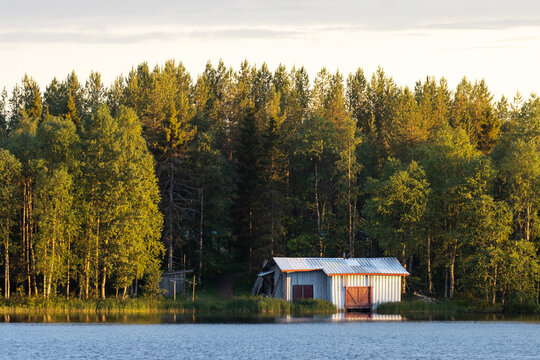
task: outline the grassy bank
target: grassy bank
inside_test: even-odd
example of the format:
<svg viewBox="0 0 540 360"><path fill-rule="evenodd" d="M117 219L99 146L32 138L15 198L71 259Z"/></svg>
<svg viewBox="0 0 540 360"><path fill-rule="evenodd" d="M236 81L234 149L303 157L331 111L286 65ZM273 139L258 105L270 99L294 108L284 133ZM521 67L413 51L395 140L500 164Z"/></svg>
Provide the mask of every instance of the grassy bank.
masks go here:
<svg viewBox="0 0 540 360"><path fill-rule="evenodd" d="M377 313L384 314L398 314L404 316L408 316L417 314L436 315L482 314L540 314L540 306L524 304L508 304L503 306L502 304L491 304L475 299L459 300L451 300L447 299L439 302L429 302L410 300L405 300L401 302L389 303L382 304L377 307Z"/></svg>
<svg viewBox="0 0 540 360"><path fill-rule="evenodd" d="M0 313L33 313L37 312L58 313L73 313L77 312L86 313L157 313L161 312L182 313L212 313L281 315L294 314L302 315L317 314L330 314L336 311L335 307L328 301L308 299L289 303L282 299L247 296L227 299L212 295L204 294L197 297L195 301L180 299L174 300L170 298L161 297L149 298L141 297L122 300L112 299L91 299L87 300L58 298L51 299L47 301L33 298L23 298L0 301Z"/></svg>

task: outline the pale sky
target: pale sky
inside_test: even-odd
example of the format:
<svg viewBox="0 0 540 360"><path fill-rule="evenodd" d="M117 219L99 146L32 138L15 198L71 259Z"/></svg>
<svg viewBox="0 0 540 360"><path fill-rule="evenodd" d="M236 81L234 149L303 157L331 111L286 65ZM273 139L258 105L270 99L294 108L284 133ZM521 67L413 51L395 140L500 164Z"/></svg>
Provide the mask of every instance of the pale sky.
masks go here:
<svg viewBox="0 0 540 360"><path fill-rule="evenodd" d="M244 59L258 65L266 62L272 70L281 63L290 68L294 65L307 67L312 79L322 67L347 74L361 66L369 76L379 65L401 85L413 87L415 82L428 76L446 77L453 88L464 75L472 80L484 78L496 98L504 94L512 99L518 89L526 97L532 92L540 93L540 2L529 0L482 0L427 1L415 0L343 0L339 1L305 0L234 0L179 1L167 0L97 0L80 2L73 0L32 1L28 0L0 0L0 87L10 88L27 73L36 79L43 90L54 76L63 79L73 69L83 81L92 69L101 72L105 84L110 84L116 76L147 60L151 67L170 59L182 61L195 79L210 59L215 65L220 58L236 70Z"/></svg>

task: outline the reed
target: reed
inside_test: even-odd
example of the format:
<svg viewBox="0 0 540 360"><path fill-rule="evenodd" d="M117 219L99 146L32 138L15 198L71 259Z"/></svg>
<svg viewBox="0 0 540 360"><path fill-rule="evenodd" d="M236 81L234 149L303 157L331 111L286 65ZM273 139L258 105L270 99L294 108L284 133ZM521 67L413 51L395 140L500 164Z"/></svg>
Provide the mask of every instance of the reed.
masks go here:
<svg viewBox="0 0 540 360"><path fill-rule="evenodd" d="M292 303L292 313L305 315L306 314L331 314L336 312L337 308L331 303L325 300L315 299L300 299L302 300L297 300Z"/></svg>
<svg viewBox="0 0 540 360"><path fill-rule="evenodd" d="M304 315L313 314L329 314L335 312L336 308L330 303L324 300L308 299L300 300L290 303L282 299L264 297L246 296L224 299L212 293L202 293L196 297L195 301L183 298L175 300L163 297L150 297L128 298L124 300L111 298L105 299L90 299L86 300L76 299L54 298L47 300L32 298L16 298L9 300L0 300L0 312L7 313L90 313L104 313L108 314L168 312L181 313L215 313L220 312L234 314L260 314L277 315L300 314Z"/></svg>
<svg viewBox="0 0 540 360"><path fill-rule="evenodd" d="M455 314L472 312L470 308L460 302L447 300L447 301L437 302L439 303L418 301L408 301L384 303L377 306L377 313L384 314L393 314L408 315L412 313L435 314Z"/></svg>

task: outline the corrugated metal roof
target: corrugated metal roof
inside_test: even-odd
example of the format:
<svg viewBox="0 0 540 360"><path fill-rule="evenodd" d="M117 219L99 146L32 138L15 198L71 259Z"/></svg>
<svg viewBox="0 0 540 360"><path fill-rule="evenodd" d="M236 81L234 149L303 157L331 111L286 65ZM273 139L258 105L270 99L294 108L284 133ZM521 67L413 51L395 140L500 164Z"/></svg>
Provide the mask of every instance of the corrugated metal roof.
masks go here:
<svg viewBox="0 0 540 360"><path fill-rule="evenodd" d="M399 262L396 258L391 257L379 258L350 258L346 259L340 258L296 258L274 257L274 260L280 269L285 272L298 271L305 271L322 270L326 275L349 274L379 274L402 275L410 275Z"/></svg>

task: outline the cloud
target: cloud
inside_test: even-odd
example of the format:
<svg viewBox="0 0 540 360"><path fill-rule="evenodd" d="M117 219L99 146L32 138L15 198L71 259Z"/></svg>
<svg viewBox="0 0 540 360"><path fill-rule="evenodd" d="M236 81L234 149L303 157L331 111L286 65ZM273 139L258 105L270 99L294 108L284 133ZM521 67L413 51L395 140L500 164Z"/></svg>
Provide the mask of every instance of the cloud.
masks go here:
<svg viewBox="0 0 540 360"><path fill-rule="evenodd" d="M0 31L0 43L16 44L25 43L55 43L78 44L133 44L151 41L171 41L179 39L184 39L188 40L193 39L197 40L204 39L279 39L296 37L301 35L305 32L297 30L285 30L265 28L208 28L210 29L188 30L177 29L158 31L141 31L133 33L125 30L120 32L92 31L72 31L32 30Z"/></svg>
<svg viewBox="0 0 540 360"><path fill-rule="evenodd" d="M360 27L378 31L411 30L422 28L447 29L485 29L519 27L526 25L538 26L540 22L540 3L536 0L411 0L404 1L392 0L294 0L227 0L155 0L151 2L146 0L95 0L91 1L55 0L44 1L26 0L18 0L4 3L0 15L0 30L11 30L16 26L22 26L26 29L34 29L48 25L68 26L72 25L96 28L140 25L147 26L164 25L190 27L218 26L236 28L254 27L305 26L343 26Z"/></svg>
<svg viewBox="0 0 540 360"><path fill-rule="evenodd" d="M301 30L279 30L264 28L260 29L256 28L240 28L236 29L224 29L202 30L194 31L189 33L189 36L195 38L214 38L237 39L254 39L291 38L303 35L305 32Z"/></svg>
<svg viewBox="0 0 540 360"><path fill-rule="evenodd" d="M52 31L43 31L35 30L33 31L10 31L0 32L0 43L65 43L88 44L129 44L155 40L168 40L174 38L174 34L163 32L150 32L134 34L128 34L122 35L103 32Z"/></svg>
<svg viewBox="0 0 540 360"><path fill-rule="evenodd" d="M449 22L433 23L421 26L421 28L428 29L460 30L497 30L524 27L540 27L540 17L538 18L523 18L505 19L503 18L495 20L481 20L473 21Z"/></svg>

